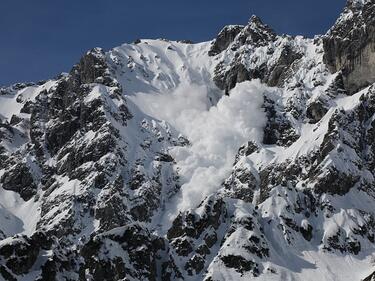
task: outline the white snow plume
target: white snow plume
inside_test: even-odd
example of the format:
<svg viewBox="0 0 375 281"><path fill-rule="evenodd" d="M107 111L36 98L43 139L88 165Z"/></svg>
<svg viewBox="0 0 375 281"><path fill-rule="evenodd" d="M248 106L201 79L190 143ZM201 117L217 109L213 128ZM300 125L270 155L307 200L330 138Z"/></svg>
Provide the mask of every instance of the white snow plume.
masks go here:
<svg viewBox="0 0 375 281"><path fill-rule="evenodd" d="M179 197L168 207L169 219L173 219L178 212L193 207L198 204L208 195L219 189L223 180L229 175L236 154L240 146L250 140L257 142L261 140L266 118L262 105L264 92L269 89L258 81L239 83L231 92L229 96L223 96L215 106L209 107L208 98L209 94L206 87L190 85L182 85L170 93L158 95L152 94L138 94L131 99L146 113L158 119L167 121L190 140L192 146L182 147L173 147L170 152L177 162L177 167L183 183Z"/></svg>

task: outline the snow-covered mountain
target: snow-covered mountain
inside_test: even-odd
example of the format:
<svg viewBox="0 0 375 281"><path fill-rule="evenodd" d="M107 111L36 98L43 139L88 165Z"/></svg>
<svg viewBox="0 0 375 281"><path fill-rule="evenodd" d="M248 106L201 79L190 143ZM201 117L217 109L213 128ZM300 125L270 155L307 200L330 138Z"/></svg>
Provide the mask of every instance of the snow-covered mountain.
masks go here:
<svg viewBox="0 0 375 281"><path fill-rule="evenodd" d="M0 90L0 280L305 280L371 281L375 278L375 89L375 0L349 0L342 14L327 34L310 39L277 34L254 15L247 25L226 26L213 41L195 44L187 41L141 40L104 52L100 47L87 52L68 74L35 84L17 84Z"/></svg>

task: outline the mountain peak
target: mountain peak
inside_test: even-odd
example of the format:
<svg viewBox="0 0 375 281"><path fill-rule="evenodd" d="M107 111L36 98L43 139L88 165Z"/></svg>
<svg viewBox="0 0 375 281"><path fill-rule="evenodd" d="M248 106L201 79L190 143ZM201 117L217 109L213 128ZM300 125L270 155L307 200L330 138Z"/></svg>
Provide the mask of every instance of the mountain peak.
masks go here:
<svg viewBox="0 0 375 281"><path fill-rule="evenodd" d="M232 43L236 45L236 47L241 46L245 44L253 44L257 46L266 44L271 41L274 41L276 37L276 34L273 29L268 26L269 25L263 23L261 19L257 15L252 15L249 20L248 24L246 26L238 25L229 25L224 27L220 32L215 40L211 49L209 53L210 56L218 54L227 49Z"/></svg>
<svg viewBox="0 0 375 281"><path fill-rule="evenodd" d="M256 15L252 15L249 20L247 25L253 28L258 28L268 30L272 30L268 25L263 23L262 19Z"/></svg>
<svg viewBox="0 0 375 281"><path fill-rule="evenodd" d="M362 9L346 8L351 16L343 16L330 33L317 40L301 37L279 36L257 16L252 16L246 25L225 25L214 41L191 44L161 39L137 41L133 44L124 44L106 52L97 47L86 53L69 73L41 83L20 84L0 89L0 280L102 281L135 280L155 281L230 280L335 280L348 281L373 280L375 244L375 100L374 1L350 1Z"/></svg>
<svg viewBox="0 0 375 281"><path fill-rule="evenodd" d="M242 45L245 44L253 44L257 45L257 46L266 44L271 41L274 41L277 35L273 29L262 21L258 16L254 15L250 18L248 25L247 25L241 32L238 37L239 41Z"/></svg>
<svg viewBox="0 0 375 281"><path fill-rule="evenodd" d="M263 26L263 23L261 19L261 18L254 14L250 17L249 22L250 23L262 24Z"/></svg>

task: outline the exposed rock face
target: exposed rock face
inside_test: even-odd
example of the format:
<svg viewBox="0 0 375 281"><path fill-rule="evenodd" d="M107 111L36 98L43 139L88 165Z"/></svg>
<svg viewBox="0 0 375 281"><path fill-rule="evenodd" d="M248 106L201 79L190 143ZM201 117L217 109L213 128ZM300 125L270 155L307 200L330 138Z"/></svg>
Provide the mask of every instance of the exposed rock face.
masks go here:
<svg viewBox="0 0 375 281"><path fill-rule="evenodd" d="M156 274L157 266L156 261L157 253L165 247L163 240L154 237L140 226L135 224L120 228L115 228L108 232L103 233L90 239L81 250L81 254L84 259L84 264L80 269L80 280L119 280L132 277L136 280L156 280ZM118 256L118 251L124 251L124 255L128 256L129 260L125 260ZM110 259L105 258L109 255L119 257Z"/></svg>
<svg viewBox="0 0 375 281"><path fill-rule="evenodd" d="M276 36L275 32L267 25L263 24L260 18L256 16L252 16L249 21L248 25L246 26L237 25L224 27L217 37L214 41L209 53L210 57L216 55L224 51L230 46L232 50L235 50L246 44L250 44L255 46L259 46L266 45L271 41L275 40Z"/></svg>
<svg viewBox="0 0 375 281"><path fill-rule="evenodd" d="M48 85L43 83L40 87L32 85L35 97L31 100L21 99L18 93L17 100L23 104L19 114L12 117L12 124L2 123L4 129L1 156L6 161L2 162L1 185L3 189L18 193L26 201L34 201L39 207L35 219L36 228L50 237L53 245L46 246L40 241L35 242L33 236L9 237L9 243L4 244L2 254L4 261L1 271L2 277L12 280L18 275L31 273L34 265L38 259L43 259L39 280L87 280L92 275L95 280L115 280L129 276L130 272L122 269L126 265L117 261L95 264L94 257L87 254L93 251L90 247L102 239L122 240L120 234L105 236L108 231L139 221L149 221L154 212L162 206L164 200L178 189L177 176L173 170L173 159L165 151L166 146L180 145L182 138L172 136L167 126L163 126L146 119L134 121L141 135L128 138L126 128L134 117L129 110L120 85L110 73L104 52L97 48L87 53L68 75L63 75ZM149 268L144 268L145 275L137 273L134 278L155 280L156 264L155 259L140 265L131 274L148 264ZM143 243L148 232L138 226L125 231L126 237L137 229L144 233L138 237L139 243ZM150 249L150 255L156 255L156 251L165 247L162 240L158 242L158 238L154 236L155 252ZM90 225L96 220L99 224L93 236L89 240L84 233L90 233ZM6 95L17 95L19 87L14 86L6 91ZM18 150L8 149L17 137L21 146ZM132 161L126 159L137 150L138 158ZM5 228L1 233L4 239L11 230ZM47 262L43 257L44 250L50 251ZM81 266L81 254L85 259L85 263ZM143 259L143 254L139 253L136 259ZM135 241L135 237L129 239L129 244ZM141 179L136 177L138 169ZM113 269L105 267L113 264ZM114 276L114 269L119 271ZM150 163L151 167L144 168Z"/></svg>
<svg viewBox="0 0 375 281"><path fill-rule="evenodd" d="M9 279L15 278L13 276L27 273L32 267L36 261L39 255L39 252L44 249L45 250L50 249L51 245L51 241L45 235L43 232L37 232L30 237L24 236L16 236L12 239L6 239L0 242L0 255L5 262L6 267L13 273L9 273L4 267L4 272L8 272L9 274L3 274L3 278L7 275Z"/></svg>
<svg viewBox="0 0 375 281"><path fill-rule="evenodd" d="M258 46L267 45L271 41L275 40L276 36L275 32L267 25L263 23L259 17L253 15L250 19L248 25L241 30L238 37L238 42L240 46L246 44L250 44Z"/></svg>
<svg viewBox="0 0 375 281"><path fill-rule="evenodd" d="M311 280L372 280L370 260L375 250L375 138L374 21L374 0L354 0L349 2L340 18L327 34L313 39L278 35L254 15L247 25L226 26L214 41L197 44L164 40L138 40L106 52L99 48L87 52L68 74L63 74L53 80L11 86L0 90L0 280L207 280ZM182 134L188 128L199 134L212 134L189 124L183 130L174 119L169 123L161 119L170 114L171 107L159 112L154 96L168 97L164 102L176 107L182 117L196 106L205 108L204 114L217 113L219 122L227 119L224 104L241 112L238 124L242 131L237 136L228 125L228 133L240 139L235 146L230 140L218 141L214 132L210 139L218 153L207 156L195 150L208 147ZM263 102L258 110L266 121L256 128L243 128L247 117L258 117L246 107L235 107L236 92L230 92L241 82L259 79L242 85L262 85L253 89ZM205 183L202 198L197 190L190 191L185 184L198 170L207 168L208 172L197 179ZM180 90L187 80L199 93ZM175 92L184 97L183 104L174 102ZM199 91L204 85L206 96ZM139 102L143 92L146 98Z"/></svg>
<svg viewBox="0 0 375 281"><path fill-rule="evenodd" d="M20 194L23 199L27 201L32 198L32 196L36 194L36 186L33 178L28 168L25 163L19 163L14 166L5 172L1 178L0 183L1 181L3 189L14 191Z"/></svg>
<svg viewBox="0 0 375 281"><path fill-rule="evenodd" d="M291 42L291 38L279 38L271 28L263 23L258 17L253 16L246 27L238 26L229 26L224 28L213 43L208 55L216 55L223 52L223 60L216 66L214 80L216 84L220 89L224 89L227 93L238 83L248 80L255 79L259 79L271 86L282 86L287 77L288 71L294 62L303 56L300 52ZM260 58L253 52L255 48L261 49L272 63L268 63L264 58ZM229 53L235 51L236 54L233 58ZM280 50L275 53L275 46ZM246 66L243 62L246 61Z"/></svg>
<svg viewBox="0 0 375 281"><path fill-rule="evenodd" d="M292 125L286 114L285 109L282 108L282 105L277 105L277 102L274 101L265 97L265 101L264 105L268 120L267 124L264 129L263 143L269 145L276 144L282 146L289 146L298 139L298 135Z"/></svg>
<svg viewBox="0 0 375 281"><path fill-rule="evenodd" d="M375 272L369 275L369 276L362 280L365 281L371 281L375 280Z"/></svg>
<svg viewBox="0 0 375 281"><path fill-rule="evenodd" d="M236 36L243 30L244 26L236 25L232 26L227 26L219 33L212 46L209 52L209 55L212 56L216 55L227 49L231 43L235 40Z"/></svg>
<svg viewBox="0 0 375 281"><path fill-rule="evenodd" d="M374 1L348 1L347 5L343 14L338 20L334 26L323 39L325 52L324 60L332 72L342 71L344 78L345 87L351 94L375 82L375 71L374 67L375 59L375 10Z"/></svg>

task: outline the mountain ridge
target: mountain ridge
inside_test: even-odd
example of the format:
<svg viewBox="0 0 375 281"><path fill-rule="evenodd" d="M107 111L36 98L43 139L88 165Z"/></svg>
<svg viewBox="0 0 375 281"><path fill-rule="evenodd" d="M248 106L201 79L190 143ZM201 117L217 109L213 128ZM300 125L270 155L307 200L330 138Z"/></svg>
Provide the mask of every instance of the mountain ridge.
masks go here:
<svg viewBox="0 0 375 281"><path fill-rule="evenodd" d="M69 73L37 84L17 84L0 90L0 259L0 274L4 280L310 280L371 280L374 269L375 210L373 127L375 115L373 28L374 0L348 2L341 16L327 34L310 39L299 36L278 35L254 15L245 26L226 26L213 41L197 43L144 39L106 51L98 48L88 51Z"/></svg>

